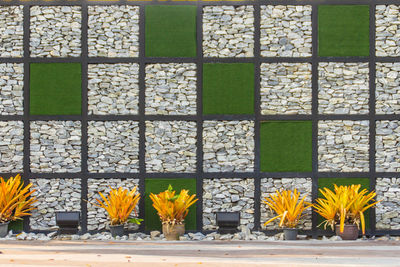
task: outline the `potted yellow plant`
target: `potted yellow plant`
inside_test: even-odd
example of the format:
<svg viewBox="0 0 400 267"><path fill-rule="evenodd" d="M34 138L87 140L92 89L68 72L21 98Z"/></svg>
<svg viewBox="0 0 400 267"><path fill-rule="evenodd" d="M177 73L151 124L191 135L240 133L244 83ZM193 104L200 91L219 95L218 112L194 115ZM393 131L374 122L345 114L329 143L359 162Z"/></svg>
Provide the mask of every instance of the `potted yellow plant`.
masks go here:
<svg viewBox="0 0 400 267"><path fill-rule="evenodd" d="M36 190L30 190L32 183L30 183L24 187L24 183L21 179L21 177L19 174L14 177L11 177L5 181L1 176L0 179L0 237L5 237L8 232L8 225L10 221L22 220L22 217L32 215L28 212L36 208L32 205L37 201L35 197L31 196Z"/></svg>
<svg viewBox="0 0 400 267"><path fill-rule="evenodd" d="M284 228L284 232L285 240L297 240L298 229L296 228L301 218L304 211L312 206L312 204L305 201L306 195L300 200L300 193L295 188L294 191L288 190L284 190L280 192L277 190L275 194L270 194L269 197L266 197L264 203L267 204L271 211L276 213L278 215L265 222L264 226L277 219L280 219L279 226Z"/></svg>
<svg viewBox="0 0 400 267"><path fill-rule="evenodd" d="M335 183L333 191L325 187L319 190L323 197L315 200L316 201L313 205L315 211L325 219L320 225L324 225L324 228L330 226L332 230L335 230L336 234L345 240L353 240L357 239L360 226L363 234L365 234L365 223L364 212L375 205L380 201L373 201L376 194L374 191L368 193L368 190L364 189L360 191L361 185L337 186Z"/></svg>
<svg viewBox="0 0 400 267"><path fill-rule="evenodd" d="M94 203L95 206L105 209L108 214L109 220L110 231L113 237L118 236L122 236L124 233L124 224L128 222L137 224L141 224L142 219L134 218L129 218L132 212L137 216L136 208L137 204L140 199L140 193L136 192L137 190L137 186L130 191L121 187L114 189L110 187L111 191L109 193L106 198L101 192L98 192L102 200L96 199L99 204Z"/></svg>
<svg viewBox="0 0 400 267"><path fill-rule="evenodd" d="M162 229L163 233L167 240L178 240L180 236L184 234L185 230L185 226L184 221L189 211L189 207L193 205L198 199L195 199L196 194L190 195L188 194L189 190L182 189L180 193L176 194L171 185L169 185L168 189L163 192L156 194L151 193L150 197L162 223Z"/></svg>

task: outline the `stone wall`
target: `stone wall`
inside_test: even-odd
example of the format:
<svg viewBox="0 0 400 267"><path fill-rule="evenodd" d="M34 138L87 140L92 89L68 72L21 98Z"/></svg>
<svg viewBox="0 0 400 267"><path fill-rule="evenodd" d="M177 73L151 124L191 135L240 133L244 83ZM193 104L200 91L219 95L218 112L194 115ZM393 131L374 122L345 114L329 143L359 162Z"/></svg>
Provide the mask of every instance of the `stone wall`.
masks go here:
<svg viewBox="0 0 400 267"><path fill-rule="evenodd" d="M94 231L106 229L107 215L81 199L93 201L98 191L108 192L109 187L144 185L147 179L180 178L197 179L197 195L202 197L203 214L197 214L197 222L203 221L203 230L215 230L215 211L241 211L241 225L258 229L274 229L275 224L262 228L262 224L271 216L262 201L264 197L276 190L298 188L303 195L317 188L318 178L333 177L367 178L377 172L376 189L380 202L376 211L376 229L398 230L400 223L397 219L400 208L397 202L400 172L400 123L396 116L400 115L400 63L389 59L400 56L400 6L377 4L373 15L365 5L345 5L346 12L358 16L357 29L352 22L343 27L325 13L334 12L335 6L317 4L318 14L317 42L313 42L313 6L284 0L275 6L258 1L245 4L241 3L170 5L125 1L122 5L74 2L67 5L36 5L31 1L10 2L0 8L0 171L5 178L19 173L34 184L39 201L30 221L31 229L51 229L55 226L54 213L58 210L81 210L81 205L88 205L87 228ZM273 169L264 159L271 159L270 151L279 154L276 158L309 158L317 161L304 166L296 165L300 160L290 163L277 173L264 171ZM369 16L376 16L375 60L369 62ZM285 126L287 121L313 121L313 125L290 136ZM294 141L293 151L284 151L266 141L267 136L282 144L282 140ZM342 38L332 41L324 36L328 32L341 31ZM311 229L310 212L300 224L302 229ZM262 126L271 120L277 123L272 134ZM357 38L356 47L346 41ZM304 149L301 143L313 145ZM360 34L347 35L352 30ZM261 149L263 144L272 150ZM176 24L171 23L176 19L182 21ZM315 57L322 59L315 63Z"/></svg>
<svg viewBox="0 0 400 267"><path fill-rule="evenodd" d="M219 179L203 179L203 230L213 230L219 228L216 224L216 212L240 212L240 225L244 225L251 229L254 227L254 179L248 178L249 179L231 178L223 178Z"/></svg>

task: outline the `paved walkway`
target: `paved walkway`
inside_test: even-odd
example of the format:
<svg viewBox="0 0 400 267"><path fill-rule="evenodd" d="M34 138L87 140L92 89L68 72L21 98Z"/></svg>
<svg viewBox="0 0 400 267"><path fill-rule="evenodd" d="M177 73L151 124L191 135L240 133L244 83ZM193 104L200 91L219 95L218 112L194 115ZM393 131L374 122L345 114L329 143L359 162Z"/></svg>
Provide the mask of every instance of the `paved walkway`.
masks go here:
<svg viewBox="0 0 400 267"><path fill-rule="evenodd" d="M177 266L186 267L201 266L224 267L271 266L400 266L400 242L360 241L334 241L279 241L274 242L242 241L230 242L226 241L194 242L125 242L75 241L51 241L47 242L31 241L8 241L0 243L0 266L83 266L87 267L102 266L149 266L154 267Z"/></svg>

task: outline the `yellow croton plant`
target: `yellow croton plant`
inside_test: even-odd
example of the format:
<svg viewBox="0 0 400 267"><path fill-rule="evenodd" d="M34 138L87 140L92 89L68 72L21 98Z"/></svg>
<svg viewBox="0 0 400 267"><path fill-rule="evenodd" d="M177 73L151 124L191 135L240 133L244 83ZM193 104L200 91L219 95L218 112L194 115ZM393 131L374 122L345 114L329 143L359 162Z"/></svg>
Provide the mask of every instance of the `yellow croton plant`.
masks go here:
<svg viewBox="0 0 400 267"><path fill-rule="evenodd" d="M196 195L189 195L189 191L184 189L178 194L174 191L171 185L169 185L168 189L163 192L156 194L151 193L150 197L153 203L153 206L156 210L163 224L182 224L187 215L189 211L189 207L193 205L198 199L195 199Z"/></svg>

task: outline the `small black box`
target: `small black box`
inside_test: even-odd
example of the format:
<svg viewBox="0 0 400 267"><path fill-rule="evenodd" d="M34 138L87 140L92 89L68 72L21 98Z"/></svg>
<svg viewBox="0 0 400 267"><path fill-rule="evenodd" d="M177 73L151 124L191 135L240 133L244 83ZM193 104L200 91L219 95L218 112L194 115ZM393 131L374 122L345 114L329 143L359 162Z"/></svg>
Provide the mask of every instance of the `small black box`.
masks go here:
<svg viewBox="0 0 400 267"><path fill-rule="evenodd" d="M67 212L63 211L57 211L56 214L56 223L58 227L59 225L59 231L58 229L59 234L76 234L78 233L78 229L80 222L80 212L76 211Z"/></svg>
<svg viewBox="0 0 400 267"><path fill-rule="evenodd" d="M238 227L240 223L240 213L238 212L216 212L216 221L218 228L219 226L218 232L222 234L234 233L238 231Z"/></svg>

